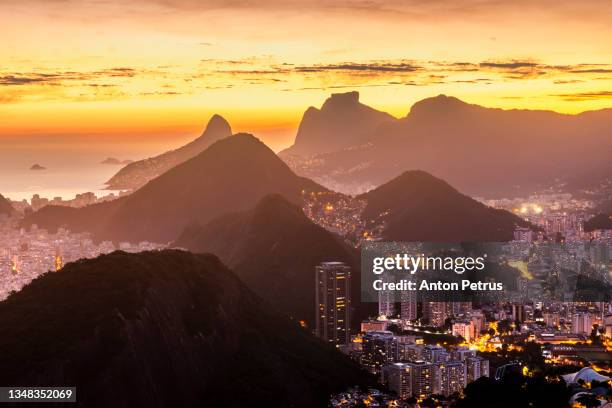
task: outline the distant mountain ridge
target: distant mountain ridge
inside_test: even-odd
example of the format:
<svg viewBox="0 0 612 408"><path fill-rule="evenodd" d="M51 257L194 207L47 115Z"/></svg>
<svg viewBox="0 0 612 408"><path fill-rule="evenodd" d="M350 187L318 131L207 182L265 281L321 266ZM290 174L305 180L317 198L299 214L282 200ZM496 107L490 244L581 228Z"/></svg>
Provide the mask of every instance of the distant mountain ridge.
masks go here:
<svg viewBox="0 0 612 408"><path fill-rule="evenodd" d="M454 97L440 95L416 102L404 118L384 121L369 130L369 134L354 137L353 122L343 117L329 126L323 121L310 137L314 140L321 136L320 148L300 151L297 136L295 144L280 155L299 173L343 192L349 192L341 186L365 186L378 185L404 171L420 169L433 173L470 195L490 197L504 197L526 195L544 187L562 186L578 178L581 186L597 185L602 178L612 173L612 165L606 152L612 151L612 109L585 112L577 115L567 115L550 111L493 109L466 103ZM352 147L344 146L340 148L329 141L332 137L322 137L332 133L335 139L347 141ZM303 161L291 158L285 152L305 156Z"/></svg>
<svg viewBox="0 0 612 408"><path fill-rule="evenodd" d="M510 241L517 226L530 226L527 222L507 211L491 208L459 192L444 181L422 171L408 171L386 183L358 197L368 201L363 214L364 219L370 224L385 224L383 239L393 241L463 242L491 242Z"/></svg>
<svg viewBox="0 0 612 408"><path fill-rule="evenodd" d="M225 119L219 115L215 114L211 118L201 136L189 143L179 148L148 159L133 162L124 167L106 183L108 188L116 190L127 189L138 189L151 180L162 174L171 168L194 157L203 151L215 142L219 140L232 135L231 127Z"/></svg>
<svg viewBox="0 0 612 408"><path fill-rule="evenodd" d="M328 152L369 142L369 138L372 134L381 124L395 120L390 114L376 110L359 102L359 92L354 92L332 94L324 103L320 109L309 107L304 114L298 129L294 145L283 151L280 155L310 155Z"/></svg>
<svg viewBox="0 0 612 408"><path fill-rule="evenodd" d="M280 194L293 203L301 203L303 191L327 191L324 187L294 174L276 154L254 136L247 134L238 134L214 143L202 153L174 167L131 194L116 200L81 208L48 206L26 218L23 225L35 224L52 231L63 225L73 231L89 231L97 240L170 242L176 239L186 226L194 224L203 225L221 214L245 210L253 206L266 195L275 193Z"/></svg>
<svg viewBox="0 0 612 408"><path fill-rule="evenodd" d="M195 252L214 253L230 266L245 283L255 292L275 306L278 310L300 320L306 321L311 329L314 325L315 303L313 287L315 266L324 261L344 261L352 267L354 289L358 294L359 284L359 255L357 250L345 244L340 237L315 224L303 213L302 209L279 195L270 195L263 198L255 207L244 212L223 215L202 226L188 227L174 244Z"/></svg>
<svg viewBox="0 0 612 408"><path fill-rule="evenodd" d="M61 271L41 276L0 304L0 347L11 352L0 354L0 382L8 386L77 386L77 407L235 407L256 406L307 408L326 405L331 393L368 380L354 362L281 315L249 290L234 274L212 255L195 255L180 250L129 254L119 252L66 265Z"/></svg>

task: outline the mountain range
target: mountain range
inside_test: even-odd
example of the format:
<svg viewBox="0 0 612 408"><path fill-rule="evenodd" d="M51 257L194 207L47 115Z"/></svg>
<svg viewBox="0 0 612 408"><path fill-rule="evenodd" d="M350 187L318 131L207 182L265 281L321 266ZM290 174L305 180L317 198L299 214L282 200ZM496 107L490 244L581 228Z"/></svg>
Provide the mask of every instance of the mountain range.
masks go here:
<svg viewBox="0 0 612 408"><path fill-rule="evenodd" d="M176 250L130 254L119 252L66 265L61 271L41 276L0 304L0 348L11 351L0 354L0 382L6 386L76 386L78 407L166 407L175 406L242 407L246 406L297 407L325 406L331 393L369 380L351 360L281 315L252 292L214 256L193 254Z"/></svg>
<svg viewBox="0 0 612 408"><path fill-rule="evenodd" d="M356 198L368 201L362 216L369 225L384 225L383 239L393 241L467 242L503 242L512 240L514 231L517 226L531 227L529 223L509 212L489 207L459 192L444 181L422 171L408 171L386 183Z"/></svg>
<svg viewBox="0 0 612 408"><path fill-rule="evenodd" d="M164 173L168 170L177 165L188 160L202 152L208 147L217 141L232 135L231 127L227 121L219 115L215 114L211 118L201 136L189 143L175 150L169 151L157 156L143 160L133 162L124 167L107 182L107 188L115 190L121 190L125 189L134 190L141 187L151 180Z"/></svg>
<svg viewBox="0 0 612 408"><path fill-rule="evenodd" d="M11 204L5 197L0 194L0 215L10 215L14 210L14 209Z"/></svg>
<svg viewBox="0 0 612 408"><path fill-rule="evenodd" d="M312 328L315 312L315 303L313 287L315 266L324 261L339 261L347 263L353 271L352 281L354 293L359 293L359 254L357 250L345 244L342 238L313 223L304 213L302 209L279 195L270 195L265 197L253 208L243 212L224 215L215 219L206 225L188 227L174 245L196 252L208 252L213 253L234 270L241 279L256 293L276 307L276 309L305 322Z"/></svg>
<svg viewBox="0 0 612 408"><path fill-rule="evenodd" d="M128 241L134 242L149 241L164 243L175 240L188 225L197 224L202 225L222 214L249 209L267 194L279 193L293 203L301 203L303 191L326 191L323 187L307 179L295 175L283 161L263 143L250 134L237 134L214 143L202 153L162 174L131 194L116 200L79 208L72 208L60 206L48 206L25 218L24 225L35 224L52 232L62 225L76 232L89 231L99 240Z"/></svg>
<svg viewBox="0 0 612 408"><path fill-rule="evenodd" d="M294 145L281 153L282 157L303 175L345 192L363 191L363 186L376 186L404 171L419 169L435 174L468 194L491 197L523 195L544 187L561 187L583 188L594 186L612 174L612 166L607 153L612 150L612 139L609 125L612 121L612 109L590 111L575 115L562 114L550 111L493 109L466 103L456 98L442 95L416 102L405 117L398 119L381 120L379 115L362 115L363 105L355 103L357 96L352 92L342 96L334 95L325 102L326 116L318 115L317 126L310 132L298 132ZM305 114L300 129L310 122L309 115ZM354 102L341 104L330 103L335 99ZM355 122L365 131L355 131Z"/></svg>

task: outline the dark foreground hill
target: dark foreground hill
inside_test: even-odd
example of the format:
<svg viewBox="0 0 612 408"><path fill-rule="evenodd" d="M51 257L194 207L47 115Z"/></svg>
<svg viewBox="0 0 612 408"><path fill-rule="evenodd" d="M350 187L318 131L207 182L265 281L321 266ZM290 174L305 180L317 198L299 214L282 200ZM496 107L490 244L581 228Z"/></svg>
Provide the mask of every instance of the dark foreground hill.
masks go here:
<svg viewBox="0 0 612 408"><path fill-rule="evenodd" d="M14 210L14 209L11 204L5 197L0 194L0 215L10 215Z"/></svg>
<svg viewBox="0 0 612 408"><path fill-rule="evenodd" d="M388 182L358 197L368 201L363 216L369 224L385 224L384 239L400 241L475 242L495 242L512 240L516 226L529 226L527 222L507 211L491 208L459 192L444 181L422 171L408 171Z"/></svg>
<svg viewBox="0 0 612 408"><path fill-rule="evenodd" d="M160 155L131 163L124 167L106 183L109 189L137 189L144 185L149 181L162 174L171 168L199 154L216 141L232 135L231 127L227 121L219 115L214 114L211 118L201 136L189 143L177 149L166 152Z"/></svg>
<svg viewBox="0 0 612 408"><path fill-rule="evenodd" d="M315 312L314 286L315 266L324 261L338 261L345 262L351 266L353 274L352 281L353 293L359 294L359 255L357 250L348 246L337 236L310 221L300 208L278 195L264 197L253 209L244 212L222 216L201 227L196 226L186 229L175 245L197 252L207 252L214 253L230 266L249 287L279 310L299 320L303 320L312 328Z"/></svg>
<svg viewBox="0 0 612 408"><path fill-rule="evenodd" d="M25 225L36 224L51 231L63 225L74 232L87 231L92 233L96 239L105 239L136 242L140 241L167 242L175 240L188 225L198 224L202 225L222 214L245 210L253 206L266 195L274 193L281 194L294 203L301 203L303 191L321 191L326 190L312 181L295 175L277 155L254 136L247 134L238 134L216 142L199 155L173 168L130 195L117 200L78 209L63 207L46 207L24 220Z"/></svg>
<svg viewBox="0 0 612 408"><path fill-rule="evenodd" d="M330 393L349 384L358 383L361 373L351 361L273 310L250 290L213 255L193 255L179 250L136 254L117 252L94 259L68 264L62 271L42 276L0 304L0 350L0 383L4 385L56 386L67 385L77 386L78 407L242 407L249 406L282 407L306 407L325 406Z"/></svg>

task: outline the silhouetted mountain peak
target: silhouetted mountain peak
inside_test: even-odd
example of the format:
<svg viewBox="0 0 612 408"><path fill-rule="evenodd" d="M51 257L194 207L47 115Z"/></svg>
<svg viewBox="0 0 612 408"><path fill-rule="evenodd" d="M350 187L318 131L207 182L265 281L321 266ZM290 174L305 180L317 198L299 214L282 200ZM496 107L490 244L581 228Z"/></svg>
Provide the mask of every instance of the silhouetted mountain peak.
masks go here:
<svg viewBox="0 0 612 408"><path fill-rule="evenodd" d="M229 122L221 116L217 114L214 114L209 121L201 137L211 141L217 140L231 135L232 131Z"/></svg>
<svg viewBox="0 0 612 408"><path fill-rule="evenodd" d="M388 182L358 197L368 201L363 214L365 220L374 224L385 223L384 238L388 240L450 242L459 241L482 242L508 241L513 239L513 233L516 226L530 226L526 222L511 213L489 207L459 192L446 182L423 171L407 171Z"/></svg>
<svg viewBox="0 0 612 408"><path fill-rule="evenodd" d="M325 101L320 110L310 106L305 112L299 126L294 145L281 153L283 154L310 155L338 150L367 143L374 131L383 123L392 121L396 119L387 113L372 108L360 102L358 91L333 94Z"/></svg>
<svg viewBox="0 0 612 408"><path fill-rule="evenodd" d="M343 93L334 93L326 100L322 106L321 110L323 111L333 109L344 109L357 106L359 105L359 92L355 91Z"/></svg>
<svg viewBox="0 0 612 408"><path fill-rule="evenodd" d="M266 195L276 193L295 203L302 203L304 191L325 191L326 189L310 180L298 176L267 146L251 134L241 133L216 141L201 153L167 171L130 195L114 201L77 209L53 209L46 207L24 220L25 226L34 223L51 231L64 224L73 231L88 231L98 239L110 239L137 242L145 240L156 242L167 242L175 239L187 225L197 224L203 225L218 215L250 209Z"/></svg>
<svg viewBox="0 0 612 408"><path fill-rule="evenodd" d="M106 183L112 189L137 189L144 185L148 182L176 166L198 155L216 141L223 139L232 135L232 131L228 122L218 114L214 114L210 119L203 133L199 137L187 144L177 149L169 151L154 157L133 162L124 167Z"/></svg>
<svg viewBox="0 0 612 408"><path fill-rule="evenodd" d="M410 116L422 114L435 115L442 115L464 110L476 106L467 103L455 97L442 94L437 96L424 99L417 102L412 106L409 114Z"/></svg>

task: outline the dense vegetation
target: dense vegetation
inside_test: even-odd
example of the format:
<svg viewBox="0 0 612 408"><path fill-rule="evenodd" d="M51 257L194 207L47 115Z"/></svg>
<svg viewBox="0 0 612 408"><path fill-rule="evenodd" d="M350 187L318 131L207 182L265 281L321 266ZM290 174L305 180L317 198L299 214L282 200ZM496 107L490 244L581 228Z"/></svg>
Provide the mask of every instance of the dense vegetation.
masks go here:
<svg viewBox="0 0 612 408"><path fill-rule="evenodd" d="M323 405L331 392L368 380L351 361L273 310L249 290L214 256L193 254L180 251L162 251L134 255L118 252L95 259L69 264L59 272L46 274L0 304L0 367L0 382L4 385L75 385L80 406L90 407L166 406L282 406L307 407Z"/></svg>

